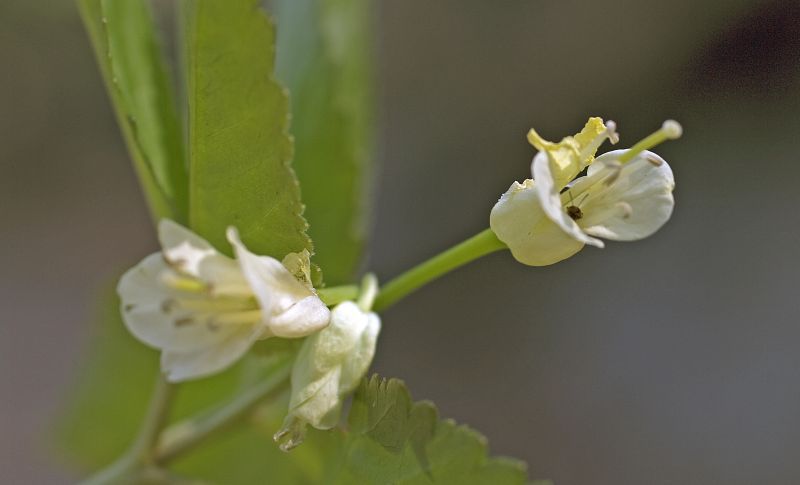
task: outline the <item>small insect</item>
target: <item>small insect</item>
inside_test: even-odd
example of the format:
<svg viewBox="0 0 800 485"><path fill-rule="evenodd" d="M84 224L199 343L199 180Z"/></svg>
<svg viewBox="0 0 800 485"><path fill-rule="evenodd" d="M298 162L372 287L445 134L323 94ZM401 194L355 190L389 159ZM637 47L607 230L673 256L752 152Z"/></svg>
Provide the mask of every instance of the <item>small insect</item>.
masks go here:
<svg viewBox="0 0 800 485"><path fill-rule="evenodd" d="M566 209L567 213L571 219L577 221L583 217L583 213L581 209L577 206L574 203L571 191L567 191L570 198L570 205Z"/></svg>
<svg viewBox="0 0 800 485"><path fill-rule="evenodd" d="M576 221L582 218L583 214L582 210L578 207L574 205L571 205L566 208L567 213L569 217Z"/></svg>

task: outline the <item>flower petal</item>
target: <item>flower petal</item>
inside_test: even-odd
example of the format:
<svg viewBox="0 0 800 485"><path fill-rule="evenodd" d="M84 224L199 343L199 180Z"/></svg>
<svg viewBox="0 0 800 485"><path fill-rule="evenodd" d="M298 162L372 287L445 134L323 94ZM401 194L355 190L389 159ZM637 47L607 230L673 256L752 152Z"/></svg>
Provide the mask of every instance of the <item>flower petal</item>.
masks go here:
<svg viewBox="0 0 800 485"><path fill-rule="evenodd" d="M255 255L246 248L239 238L237 231L233 228L228 228L228 238L236 253L241 269L261 307L264 323L274 335L285 337L295 337L304 336L327 325L330 316L329 311L322 301L317 297L312 289L296 279L282 263L272 257Z"/></svg>
<svg viewBox="0 0 800 485"><path fill-rule="evenodd" d="M161 367L169 381L176 382L203 377L222 371L240 359L248 350L259 335L253 326L243 326L226 327L224 337L219 341L206 347L187 352L167 351L162 352L161 359Z"/></svg>
<svg viewBox="0 0 800 485"><path fill-rule="evenodd" d="M276 336L286 338L294 338L307 336L324 328L329 324L331 317L331 313L327 306L316 296L312 295L304 298L293 304L284 311L271 317L268 325L270 332Z"/></svg>
<svg viewBox="0 0 800 485"><path fill-rule="evenodd" d="M158 235L164 257L175 269L196 277L200 277L199 268L201 260L218 253L209 243L188 229L168 219L160 219L158 227Z"/></svg>
<svg viewBox="0 0 800 485"><path fill-rule="evenodd" d="M623 166L614 182L609 185L601 185L599 189L590 191L582 205L585 217L579 221L585 232L608 239L625 241L642 239L654 233L670 218L674 205L673 191L674 187L674 177L670 167L663 159L654 153L645 151ZM596 163L589 171L597 174L601 170L611 170L603 167L607 161L613 160L625 151L619 150L599 156Z"/></svg>
<svg viewBox="0 0 800 485"><path fill-rule="evenodd" d="M165 263L160 252L149 256L122 276L117 288L121 301L123 321L128 329L137 339L154 348L184 352L203 348L214 344L224 337L216 327L208 322L200 320L190 312L181 309L173 302L182 295L162 284L161 279L165 272L171 272L172 268Z"/></svg>
<svg viewBox="0 0 800 485"><path fill-rule="evenodd" d="M332 312L330 326L311 336L305 341L297 358L292 373L292 396L290 404L290 414L309 423L319 429L327 429L335 425L339 418L343 395L352 391L366 372L374 355L377 338L380 328L380 320L376 314L364 312L353 302L348 301L337 305Z"/></svg>
<svg viewBox="0 0 800 485"><path fill-rule="evenodd" d="M376 350L377 340L381 327L380 319L377 314L371 312L366 315L367 321L358 341L342 368L342 374L340 380L340 394L345 394L355 390L359 383L366 373L373 359Z"/></svg>
<svg viewBox="0 0 800 485"><path fill-rule="evenodd" d="M545 215L537 195L538 189L533 180L528 179L521 184L515 182L494 206L490 215L490 227L498 238L507 245L516 259L522 263L533 266L543 266L553 264L574 255L583 247L583 243L569 236Z"/></svg>
<svg viewBox="0 0 800 485"><path fill-rule="evenodd" d="M537 187L536 194L545 215L557 225L568 235L580 243L593 245L601 248L605 246L603 242L586 234L564 209L561 198L560 189L555 183L547 157L540 152L534 159L533 166L533 174Z"/></svg>

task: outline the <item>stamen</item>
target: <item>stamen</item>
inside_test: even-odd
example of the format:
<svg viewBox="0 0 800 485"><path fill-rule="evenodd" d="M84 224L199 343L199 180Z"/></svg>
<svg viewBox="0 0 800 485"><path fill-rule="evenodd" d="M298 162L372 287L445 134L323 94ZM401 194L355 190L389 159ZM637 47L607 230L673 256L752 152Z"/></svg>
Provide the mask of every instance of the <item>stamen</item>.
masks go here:
<svg viewBox="0 0 800 485"><path fill-rule="evenodd" d="M673 120L666 120L662 125L662 129L669 139L673 140L677 139L681 137L683 132L682 127L677 121Z"/></svg>
<svg viewBox="0 0 800 485"><path fill-rule="evenodd" d="M672 120L668 120L663 123L662 128L655 132L640 141L620 156L618 159L623 164L628 162L642 152L658 145L667 140L673 140L679 138L682 134L682 126L676 121Z"/></svg>
<svg viewBox="0 0 800 485"><path fill-rule="evenodd" d="M214 324L241 324L257 322L261 319L261 309L255 310L235 312L228 312L220 314L214 316L213 321Z"/></svg>
<svg viewBox="0 0 800 485"><path fill-rule="evenodd" d="M176 303L180 308L194 312L213 313L233 312L254 310L259 308L258 303L253 299L231 299L219 298L213 299L210 298L206 299L179 299Z"/></svg>
<svg viewBox="0 0 800 485"><path fill-rule="evenodd" d="M605 129L588 144L581 151L579 155L580 159L583 160L589 159L603 143L607 139L613 144L618 143L619 137L616 131L616 123L610 120L604 124Z"/></svg>
<svg viewBox="0 0 800 485"><path fill-rule="evenodd" d="M606 134L611 144L616 144L619 140L619 136L616 130L616 124L613 120L609 120L605 123L606 127Z"/></svg>
<svg viewBox="0 0 800 485"><path fill-rule="evenodd" d="M211 287L208 284L195 278L182 276L172 271L164 271L161 275L161 280L164 285L175 290L191 293L199 293L208 291Z"/></svg>

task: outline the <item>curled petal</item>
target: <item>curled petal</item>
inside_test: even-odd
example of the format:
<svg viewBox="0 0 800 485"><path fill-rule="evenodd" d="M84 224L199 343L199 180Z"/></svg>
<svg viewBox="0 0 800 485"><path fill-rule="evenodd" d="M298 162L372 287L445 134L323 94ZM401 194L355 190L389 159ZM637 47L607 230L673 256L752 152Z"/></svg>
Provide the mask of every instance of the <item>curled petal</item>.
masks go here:
<svg viewBox="0 0 800 485"><path fill-rule="evenodd" d="M586 234L564 209L561 198L560 189L555 183L547 157L540 153L534 158L533 167L533 173L537 188L536 194L543 210L547 217L563 230L569 236L580 243L592 245L601 248L605 246L603 242Z"/></svg>
<svg viewBox="0 0 800 485"><path fill-rule="evenodd" d="M515 182L492 209L490 217L490 227L499 239L507 245L516 259L524 264L532 266L544 266L556 263L577 253L585 244L571 237L545 215L537 195L538 187L533 180L528 179L522 184Z"/></svg>
<svg viewBox="0 0 800 485"><path fill-rule="evenodd" d="M325 325L329 316L327 308L315 294L313 290L300 281L279 261L267 256L258 256L249 251L241 241L235 229L228 228L228 238L234 249L242 271L261 307L265 326L275 335L296 337L307 335Z"/></svg>
<svg viewBox="0 0 800 485"><path fill-rule="evenodd" d="M275 336L287 338L294 338L306 336L326 327L330 323L331 312L323 302L316 296L312 295L304 298L288 307L285 311L272 316L269 322L269 331Z"/></svg>

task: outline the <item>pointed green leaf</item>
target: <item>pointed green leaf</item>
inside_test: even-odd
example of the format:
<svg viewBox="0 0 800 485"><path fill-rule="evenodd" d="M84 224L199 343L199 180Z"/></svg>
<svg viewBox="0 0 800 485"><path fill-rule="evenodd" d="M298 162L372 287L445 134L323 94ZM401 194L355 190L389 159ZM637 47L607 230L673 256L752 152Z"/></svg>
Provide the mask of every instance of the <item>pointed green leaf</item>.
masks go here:
<svg viewBox="0 0 800 485"><path fill-rule="evenodd" d="M151 14L144 0L80 0L81 12L88 31L122 131L154 218L168 217L184 223L187 219L188 205L188 178L186 168L182 133L175 100Z"/></svg>
<svg viewBox="0 0 800 485"><path fill-rule="evenodd" d="M288 104L286 92L273 78L274 28L256 0L186 0L183 11L186 36L189 121L190 187L190 226L219 249L226 249L225 228L232 225L238 227L242 238L254 252L281 258L288 253L312 248L311 240L306 234L307 224L302 215L299 185L289 163L292 156L292 142L288 134Z"/></svg>
<svg viewBox="0 0 800 485"><path fill-rule="evenodd" d="M290 89L292 120L291 131L295 137L295 169L302 185L307 218L310 223L309 231L316 244L316 261L324 270L328 284L343 284L351 281L360 259L365 240L367 181L373 146L373 100L371 7L374 3L369 0L278 0L273 2L278 19L277 75Z"/></svg>

